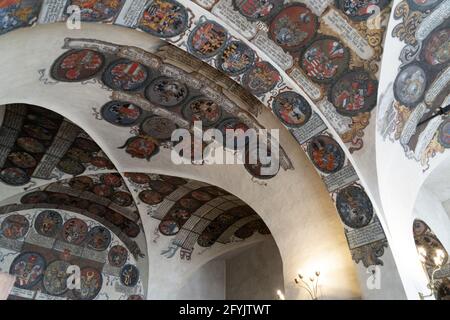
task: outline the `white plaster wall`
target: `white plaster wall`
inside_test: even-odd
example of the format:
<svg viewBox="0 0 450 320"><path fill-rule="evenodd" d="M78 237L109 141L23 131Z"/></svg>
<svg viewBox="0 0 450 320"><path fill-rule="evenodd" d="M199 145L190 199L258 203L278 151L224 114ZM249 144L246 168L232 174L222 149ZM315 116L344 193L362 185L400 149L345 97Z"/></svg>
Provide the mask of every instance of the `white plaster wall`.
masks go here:
<svg viewBox="0 0 450 320"><path fill-rule="evenodd" d="M218 259L209 262L198 269L189 278L186 282L178 291L176 299L181 300L225 300L226 264L224 260Z"/></svg>
<svg viewBox="0 0 450 320"><path fill-rule="evenodd" d="M278 298L276 294L277 290L284 292L284 285L282 261L276 244L274 240L270 238L246 250L226 259L226 298L229 300L237 300L242 299L249 300L253 299L266 300L270 300Z"/></svg>
<svg viewBox="0 0 450 320"><path fill-rule="evenodd" d="M119 27L83 24L83 30L67 30L62 23L14 31L0 38L0 50L5 63L0 79L0 104L18 102L36 104L53 110L75 122L96 140L120 171L138 171L170 174L204 181L218 186L236 195L255 209L269 227L278 245L283 261L284 279L292 279L300 268L306 271L321 269L324 294L330 297L347 299L361 297L355 265L351 259L341 224L333 204L325 187L306 156L289 133L283 127L280 131L280 141L291 159L296 171L282 171L265 186L256 185L242 166L232 165L193 166L189 165L176 166L171 163L169 154L165 149L150 162L131 158L122 150L117 149L129 136L127 128L120 128L95 119L92 115L92 107L99 108L109 100L109 92L100 88L98 84L59 83L54 85L45 85L39 81L38 69L49 68L55 59L64 51L61 47L65 36L83 37L136 46L152 51L160 42L148 35ZM216 255L215 251L227 251L223 247L201 253L197 248L191 262L161 258L160 251L168 242L168 238L162 236L158 245L148 236L153 234L155 227L153 219L142 216L147 239L149 266L149 298L176 298L176 292L170 291L181 286L187 270L193 271ZM267 128L280 128L279 122L267 109L257 120ZM306 296L289 280L285 280L286 298L302 298Z"/></svg>

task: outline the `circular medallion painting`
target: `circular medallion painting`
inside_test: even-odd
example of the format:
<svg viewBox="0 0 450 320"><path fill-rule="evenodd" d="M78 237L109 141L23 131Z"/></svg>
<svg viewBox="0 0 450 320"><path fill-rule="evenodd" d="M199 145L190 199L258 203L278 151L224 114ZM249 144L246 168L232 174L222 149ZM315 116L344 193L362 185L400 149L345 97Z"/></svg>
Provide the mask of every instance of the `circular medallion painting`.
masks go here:
<svg viewBox="0 0 450 320"><path fill-rule="evenodd" d="M40 140L44 140L48 141L52 140L53 136L50 130L44 128L37 125L27 124L26 123L23 127L23 131L28 135L32 137Z"/></svg>
<svg viewBox="0 0 450 320"><path fill-rule="evenodd" d="M181 226L189 219L191 215L190 211L187 210L182 208L174 208L170 210L169 217L173 218L176 222L177 220L178 225Z"/></svg>
<svg viewBox="0 0 450 320"><path fill-rule="evenodd" d="M345 116L355 116L363 112L369 112L375 107L376 103L378 82L370 78L369 74L364 71L352 71L345 74L334 83L330 91L330 100L336 108L337 112Z"/></svg>
<svg viewBox="0 0 450 320"><path fill-rule="evenodd" d="M74 142L73 145L73 146L89 152L96 152L100 151L100 147L92 140L80 137L77 137Z"/></svg>
<svg viewBox="0 0 450 320"><path fill-rule="evenodd" d="M246 88L253 94L258 96L266 93L274 89L278 82L280 81L281 77L279 73L272 65L267 62L258 62L253 65L251 69L244 74L242 78L242 85Z"/></svg>
<svg viewBox="0 0 450 320"><path fill-rule="evenodd" d="M323 172L328 174L337 172L337 171L341 170L345 162L345 153L339 145L335 140L328 136L320 135L315 137L310 141L308 145L307 150L309 156L316 168Z"/></svg>
<svg viewBox="0 0 450 320"><path fill-rule="evenodd" d="M187 43L190 52L199 58L204 59L212 57L219 53L223 48L226 44L228 34L225 28L218 24L212 21L206 21L196 26L189 36Z"/></svg>
<svg viewBox="0 0 450 320"><path fill-rule="evenodd" d="M91 249L99 251L103 251L107 249L111 241L111 235L109 231L105 228L101 226L95 226L89 231L88 236L87 246Z"/></svg>
<svg viewBox="0 0 450 320"><path fill-rule="evenodd" d="M372 219L373 215L373 208L370 199L362 188L355 186L348 186L343 189L337 194L336 201L336 206L339 214L344 224L352 228L360 228L365 226L369 224Z"/></svg>
<svg viewBox="0 0 450 320"><path fill-rule="evenodd" d="M123 285L128 287L132 287L136 286L139 280L139 271L134 265L128 264L121 269L120 276L120 280Z"/></svg>
<svg viewBox="0 0 450 320"><path fill-rule="evenodd" d="M394 84L394 93L395 97L399 102L408 107L413 107L417 105L422 99L425 93L427 85L427 74L423 68L416 64L411 64L399 72L396 78Z"/></svg>
<svg viewBox="0 0 450 320"><path fill-rule="evenodd" d="M145 184L149 183L151 179L150 178L147 174L141 173L125 173L126 176L133 182L139 184Z"/></svg>
<svg viewBox="0 0 450 320"><path fill-rule="evenodd" d="M448 117L440 126L438 132L438 139L440 144L446 148L450 148L450 120Z"/></svg>
<svg viewBox="0 0 450 320"><path fill-rule="evenodd" d="M70 50L57 59L51 70L51 76L58 81L70 82L74 82L87 80L95 76L103 67L105 60L104 56L100 53L89 49L83 49L81 50Z"/></svg>
<svg viewBox="0 0 450 320"><path fill-rule="evenodd" d="M141 130L146 134L156 139L164 141L171 139L172 132L177 129L176 125L173 121L163 117L155 116L147 118L142 122L141 126Z"/></svg>
<svg viewBox="0 0 450 320"><path fill-rule="evenodd" d="M26 152L11 152L7 157L10 162L15 166L24 169L34 168L37 164L37 162L35 158Z"/></svg>
<svg viewBox="0 0 450 320"><path fill-rule="evenodd" d="M75 176L81 174L85 171L85 167L78 161L67 157L65 157L58 163L57 168L61 171L67 174Z"/></svg>
<svg viewBox="0 0 450 320"><path fill-rule="evenodd" d="M150 75L149 69L143 65L137 62L132 61L127 59L120 59L111 63L107 68L104 73L102 78L104 83L109 87L114 90L127 91L132 91L139 90L146 82Z"/></svg>
<svg viewBox="0 0 450 320"><path fill-rule="evenodd" d="M0 3L0 34L3 34L15 29L31 25L39 14L39 12L41 5L33 1L6 0L2 0Z"/></svg>
<svg viewBox="0 0 450 320"><path fill-rule="evenodd" d="M230 76L236 76L241 74L245 72L252 66L255 61L255 54L253 50L241 41L236 41L236 40L228 43L221 52L222 53L218 56L217 65L218 69L226 74Z"/></svg>
<svg viewBox="0 0 450 320"><path fill-rule="evenodd" d="M164 198L159 192L151 190L144 190L139 193L139 199L143 202L149 205L154 205L158 204L162 202Z"/></svg>
<svg viewBox="0 0 450 320"><path fill-rule="evenodd" d="M140 226L131 220L125 219L121 226L122 231L129 237L132 238L134 238L138 236L141 230Z"/></svg>
<svg viewBox="0 0 450 320"><path fill-rule="evenodd" d="M117 226L121 226L122 223L124 223L125 219L122 215L117 212L111 210L107 210L104 216L105 216L105 219L110 222Z"/></svg>
<svg viewBox="0 0 450 320"><path fill-rule="evenodd" d="M67 282L69 275L67 271L70 265L67 261L57 260L50 263L47 267L45 271L43 281L43 285L45 289L48 294L57 296L64 294L68 290L67 286Z"/></svg>
<svg viewBox="0 0 450 320"><path fill-rule="evenodd" d="M98 196L101 197L110 197L112 194L114 190L112 186L105 184L96 184L93 189L92 192Z"/></svg>
<svg viewBox="0 0 450 320"><path fill-rule="evenodd" d="M125 0L98 0L94 1L78 0L70 0L67 6L74 5L79 7L81 11L81 20L89 22L97 22L101 21L110 20L114 18L120 11Z"/></svg>
<svg viewBox="0 0 450 320"><path fill-rule="evenodd" d="M284 49L289 50L296 50L300 49L312 39L318 29L318 23L317 18L304 4L293 4L280 11L271 21L269 28L269 37L278 45Z"/></svg>
<svg viewBox="0 0 450 320"><path fill-rule="evenodd" d="M14 240L22 238L25 236L29 229L29 221L22 215L17 214L13 214L5 218L1 224L1 235L9 239L13 239Z"/></svg>
<svg viewBox="0 0 450 320"><path fill-rule="evenodd" d="M443 1L439 0L407 0L408 3L411 8L411 9L415 10L424 11L422 12L428 11L432 9Z"/></svg>
<svg viewBox="0 0 450 320"><path fill-rule="evenodd" d="M118 192L113 193L111 197L112 202L122 207L126 207L130 206L133 202L133 199L130 193L122 191L116 191Z"/></svg>
<svg viewBox="0 0 450 320"><path fill-rule="evenodd" d="M429 36L423 49L422 54L424 58L427 63L433 66L440 65L449 62L450 58L450 28L446 28L439 30L435 31Z"/></svg>
<svg viewBox="0 0 450 320"><path fill-rule="evenodd" d="M115 169L115 168L111 161L105 157L99 156L95 156L94 158L93 156L90 162L92 165L98 168L104 168L111 169Z"/></svg>
<svg viewBox="0 0 450 320"><path fill-rule="evenodd" d="M45 210L41 212L36 218L34 223L34 227L37 232L42 235L48 237L55 237L61 228L63 224L63 219L60 214L56 211L50 210Z"/></svg>
<svg viewBox="0 0 450 320"><path fill-rule="evenodd" d="M91 158L91 154L88 152L84 150L75 147L71 147L66 153L65 156L74 160L77 160L82 163L86 163L90 162Z"/></svg>
<svg viewBox="0 0 450 320"><path fill-rule="evenodd" d="M203 202L207 202L213 199L214 197L210 194L206 192L198 190L195 190L190 194L193 198Z"/></svg>
<svg viewBox="0 0 450 320"><path fill-rule="evenodd" d="M13 261L10 267L9 273L16 276L16 280L14 286L23 289L30 289L38 283L43 277L46 266L46 262L44 258L41 254L34 252L25 252L18 255Z"/></svg>
<svg viewBox="0 0 450 320"><path fill-rule="evenodd" d="M340 10L344 12L347 16L353 20L358 21L362 21L366 20L379 12L384 9L389 2L388 0L336 0L337 6Z"/></svg>
<svg viewBox="0 0 450 320"><path fill-rule="evenodd" d="M120 245L116 245L110 248L108 255L108 261L111 266L118 267L122 267L126 262L128 258L128 252L126 248Z"/></svg>
<svg viewBox="0 0 450 320"><path fill-rule="evenodd" d="M108 174L103 174L100 178L101 181L105 184L115 188L118 187L120 187L122 184L122 179L120 175L121 174L110 173L106 173Z"/></svg>
<svg viewBox="0 0 450 320"><path fill-rule="evenodd" d="M104 120L115 125L122 126L131 126L135 124L138 120L142 113L142 109L135 105L130 103L117 101L111 101L104 105L101 110L101 114Z"/></svg>
<svg viewBox="0 0 450 320"><path fill-rule="evenodd" d="M186 197L179 200L179 204L184 208L193 212L194 211L199 208L202 204L201 202L193 198Z"/></svg>
<svg viewBox="0 0 450 320"><path fill-rule="evenodd" d="M223 138L224 147L232 150L244 147L250 141L252 136L256 142L256 135L245 136L249 127L238 119L236 118L229 118L222 121L218 126L218 130L220 130L222 134ZM227 140L230 139L230 141Z"/></svg>
<svg viewBox="0 0 450 320"><path fill-rule="evenodd" d="M35 139L30 137L21 137L16 140L16 144L22 149L27 152L32 153L44 153L46 149L45 150L45 146L42 143Z"/></svg>
<svg viewBox="0 0 450 320"><path fill-rule="evenodd" d="M46 202L48 199L48 195L46 192L40 191L35 191L24 195L21 199L21 203L24 204L29 204L46 203Z"/></svg>
<svg viewBox="0 0 450 320"><path fill-rule="evenodd" d="M167 182L159 180L151 180L149 183L150 188L153 190L158 192L162 194L169 194L173 192L176 188L174 186Z"/></svg>
<svg viewBox="0 0 450 320"><path fill-rule="evenodd" d="M163 235L168 236L172 236L178 233L179 229L179 227L176 221L172 220L163 220L159 225L159 230Z"/></svg>
<svg viewBox="0 0 450 320"><path fill-rule="evenodd" d="M73 293L76 298L82 300L91 300L95 298L101 290L103 282L102 276L100 272L96 269L92 267L81 268L81 286L80 290L76 289L73 290Z"/></svg>
<svg viewBox="0 0 450 320"><path fill-rule="evenodd" d="M26 172L22 169L13 167L9 167L4 169L0 171L0 179L5 183L12 186L19 186L27 184L30 180L30 178Z"/></svg>
<svg viewBox="0 0 450 320"><path fill-rule="evenodd" d="M184 101L187 96L189 92L187 86L183 83L168 77L161 77L152 81L152 83L146 88L145 95L148 100L153 103L161 106L168 107L172 107L177 105Z"/></svg>
<svg viewBox="0 0 450 320"><path fill-rule="evenodd" d="M251 21L258 21L256 20L265 21L267 20L282 7L284 0L265 0L261 1L249 0L233 0L233 6L244 16Z"/></svg>
<svg viewBox="0 0 450 320"><path fill-rule="evenodd" d="M81 176L79 177L75 177L71 179L70 178L69 185L70 187L76 190L83 191L90 191L94 187L94 183L93 179L87 176Z"/></svg>
<svg viewBox="0 0 450 320"><path fill-rule="evenodd" d="M157 37L166 38L174 37L185 32L188 27L188 14L186 8L176 1L170 0L156 0L151 2L148 8L145 10L139 23L139 28Z"/></svg>
<svg viewBox="0 0 450 320"><path fill-rule="evenodd" d="M82 220L75 218L73 218L66 221L63 226L63 231L62 235L64 240L71 244L80 245L84 242L87 237L88 233L88 227L86 223Z"/></svg>
<svg viewBox="0 0 450 320"><path fill-rule="evenodd" d="M207 98L201 97L197 97L192 100L187 104L183 107L182 113L185 119L193 123L196 121L201 121L203 126L209 127L217 123L221 119L222 113L222 108L215 102Z"/></svg>
<svg viewBox="0 0 450 320"><path fill-rule="evenodd" d="M305 50L301 56L301 66L307 75L309 77L313 80L320 83L328 83L340 75L348 69L350 55L348 49L337 39L330 37L326 37L315 41Z"/></svg>
<svg viewBox="0 0 450 320"><path fill-rule="evenodd" d="M415 243L417 248L422 247L425 251L424 262L427 266L434 267L436 266L435 259L436 255L435 254L438 249L444 253L443 257L442 265L446 264L448 260L448 255L443 245L435 235L426 233L421 236L414 236Z"/></svg>
<svg viewBox="0 0 450 320"><path fill-rule="evenodd" d="M291 91L287 91L279 94L275 98L272 105L272 109L282 123L289 127L299 127L305 124L311 118L312 112L311 108L308 102L300 95L295 92Z"/></svg>
<svg viewBox="0 0 450 320"><path fill-rule="evenodd" d="M126 143L124 147L126 152L133 157L149 160L152 156L158 153L159 149L155 142L151 138L141 137L134 137L129 139Z"/></svg>

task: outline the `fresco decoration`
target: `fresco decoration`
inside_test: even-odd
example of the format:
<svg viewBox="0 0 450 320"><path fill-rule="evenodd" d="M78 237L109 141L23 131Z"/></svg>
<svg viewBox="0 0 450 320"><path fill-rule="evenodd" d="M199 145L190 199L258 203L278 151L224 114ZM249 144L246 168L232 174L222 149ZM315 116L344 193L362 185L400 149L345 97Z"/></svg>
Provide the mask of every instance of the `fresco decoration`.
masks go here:
<svg viewBox="0 0 450 320"><path fill-rule="evenodd" d="M202 68L201 63L181 53L176 47L189 52L189 37L195 33L191 32L200 26L213 26L208 22L213 22L216 30L228 30L220 25L224 19L235 30L242 30L242 35L230 31L222 44L223 34L210 34L197 44L212 56L196 56L218 69L218 60L227 44L232 41L252 42L255 55L255 61L252 66L242 74L229 77L237 83L244 85L243 79L249 79L245 75L251 72L261 72L261 66L268 64L272 67L265 69L277 72L262 72L258 81L251 83L258 88L271 89L256 96L262 103L270 106L278 94L291 90L299 92L298 86L309 96L304 98L311 103L313 111L309 121L299 128L288 128L304 149L308 141L317 134L331 134L335 140L341 139L351 153L360 150L364 147L364 131L370 122L371 113L364 108L350 116L337 112L337 108L329 100L329 91L341 74L337 73L329 83L321 83L306 75L301 63L301 56L304 50L322 37L335 37L350 54L348 71L362 71L367 73L370 81L358 84L362 88L369 87L371 83L376 83L386 22L389 14L390 6L381 2L380 14L371 15L363 22L352 19L341 9L329 3L322 3L322 6L313 6L306 0L306 9L310 10L319 22L315 35L303 47L292 50L277 45L269 35L269 27L277 15L291 5L275 1L268 1L264 3L254 3L250 1L232 1L235 10L223 9L224 0L208 4L198 3L213 14L206 14L197 8L193 11L188 10L193 16L187 30L178 37L164 38L175 46L169 49L167 45L161 52L165 60L169 60L171 51L176 52L171 57L182 57L188 61L192 68ZM332 195L336 190L359 180L353 167L348 163L338 172L331 174L320 173ZM127 141L130 143L138 140L132 149L142 158L148 158L157 148L153 145L154 140L138 135ZM143 6L142 11L138 10L133 13L125 8L114 23L131 28L139 28L135 21L139 21L147 7ZM367 2L360 2L362 9L358 14L362 15L375 8ZM185 0L176 1L185 8L197 5ZM270 88L268 84L274 79L270 76L280 77L274 88ZM79 47L73 46L72 49L92 49L89 45L83 46L78 42ZM117 48L123 53L133 52L133 48ZM127 101L130 95L120 95L113 91L113 96L127 97L127 99L111 99ZM209 49L208 39L219 40ZM330 64L337 63L342 69L344 64L339 64L340 60L328 60ZM123 16L128 14L138 19L123 20ZM250 24L242 24L242 19L234 14L242 15ZM167 7L174 1L160 0ZM145 146L145 153L135 146L141 144ZM316 59L323 59L328 56L318 53ZM366 98L365 89L361 89L361 98ZM70 43L66 41L65 49L71 48ZM248 12L255 12L254 21ZM268 58L260 58L261 51ZM258 107L251 112L258 115ZM232 85L229 81L222 78L223 82ZM329 124L334 130L327 131ZM149 59L158 66L158 61ZM285 161L280 161L285 170ZM220 74L211 72L216 78ZM347 2L350 7L355 3ZM328 120L324 124L322 117ZM121 56L131 57L125 53ZM141 103L133 103L142 107ZM257 10L250 9L253 5ZM253 67L259 62L259 67ZM235 25L238 20L240 25ZM238 86L233 88L243 89ZM245 29L240 28L245 25Z"/></svg>
<svg viewBox="0 0 450 320"><path fill-rule="evenodd" d="M226 44L228 36L228 33L224 27L220 25L213 21L204 21L195 27L190 34L187 43L190 52L198 58L203 59L210 58L216 55L223 49Z"/></svg>
<svg viewBox="0 0 450 320"><path fill-rule="evenodd" d="M430 279L437 265L434 259L438 250L442 255L442 269L435 272L434 277L436 280L436 300L446 300L450 299L449 285L450 281L450 275L444 270L448 270L449 262L448 253L436 235L424 221L417 219L415 219L413 223L413 234L418 253L418 256L421 256L423 260L421 260L424 270Z"/></svg>
<svg viewBox="0 0 450 320"><path fill-rule="evenodd" d="M173 148L176 143L171 141L171 135L174 130L181 127L192 130L194 121L201 121L204 127L213 127L223 130L227 128L262 128L256 119L226 95L236 96L237 89L233 90L226 87L221 90L217 87L217 78L210 66L204 67L207 72L201 74L178 68L180 62L176 62L176 72L168 57L176 53L165 48L161 48L155 53L145 52L145 58L135 62L136 55L144 54L137 49L89 39L76 40L68 38L65 42L64 48L69 50L56 59L49 74L54 80L65 82L54 70L72 52L89 52L88 57L95 56L102 57L103 66L88 68L91 72L85 77L80 77L78 81L83 83L87 77L113 90L112 99L92 114L99 120L103 120L120 127L130 127L130 135L119 148L134 158L150 160L163 148ZM230 41L223 51L222 68L231 68L227 72L243 74L244 82L256 92L261 92L273 89L280 79L277 70L265 62L253 62L255 55L246 44ZM299 113L299 108L305 112L302 120L306 122L312 111L306 101L297 95L296 107L294 112ZM61 164L73 175L82 174L82 166L68 158ZM226 61L235 48L252 64L244 65L237 61ZM292 164L281 147L281 166L284 170L293 169ZM105 45L114 46L122 53L118 55L110 54L116 50L105 49ZM84 68L77 59L72 67L79 70ZM254 174L253 178L261 178L262 174ZM205 78L204 74L211 74L211 78ZM223 81L227 81L227 76L222 75ZM187 63L185 68L192 68ZM167 62L163 61L161 57L166 58ZM251 175L253 170L247 170ZM246 94L245 101L249 101ZM81 156L78 151L77 156Z"/></svg>
<svg viewBox="0 0 450 320"><path fill-rule="evenodd" d="M141 229L140 225L139 212L131 192L119 173L107 173L102 174L79 176L69 179L64 179L40 188L27 193L21 197L21 203L28 205L43 205L48 204L76 208L85 212L90 217L99 221L103 224L107 225L109 229L116 229L128 238L136 238L140 233ZM40 214L36 221L35 227L38 232L43 235L53 234L55 228L61 224L58 218L51 209ZM89 235L85 233L88 230L76 221L72 224L67 226L68 237L72 237L71 234L84 235L82 241L89 237L93 242L92 247L108 242L108 235L102 233L102 230Z"/></svg>
<svg viewBox="0 0 450 320"><path fill-rule="evenodd" d="M219 56L217 60L217 68L221 71L228 75L232 76L236 76L246 72L251 68L255 61L256 57L254 51L242 41L238 41L234 40L229 42L224 48Z"/></svg>
<svg viewBox="0 0 450 320"><path fill-rule="evenodd" d="M343 12L351 19L357 21L366 21L372 16L376 9L375 8L382 10L389 4L389 0L365 0L361 1L355 0L336 0L336 6ZM416 2L422 2L421 0Z"/></svg>
<svg viewBox="0 0 450 320"><path fill-rule="evenodd" d="M147 212L153 221L157 222L155 231L158 239L162 234L161 240L169 243L169 247L160 254L171 259L178 250L182 260L190 260L197 245L197 241L205 230L210 233L214 230L216 238L208 238L209 247L216 243L225 244L246 239L257 233L262 236L271 234L269 230L256 213L242 201L221 188L198 181L179 177L128 171L125 175L129 187L140 201L137 205L142 212ZM213 223L217 219L222 221L228 220L228 224ZM114 249L114 255L120 256L118 249ZM223 216L222 220L217 217Z"/></svg>
<svg viewBox="0 0 450 320"><path fill-rule="evenodd" d="M0 35L11 31L18 28L29 26L35 23L39 14L42 4L42 0L4 0L0 2Z"/></svg>
<svg viewBox="0 0 450 320"><path fill-rule="evenodd" d="M385 107L381 109L379 114L380 122L379 131L383 138L394 142L398 141L403 148L407 158L417 162L424 172L430 167L430 160L449 148L448 139L449 133L448 114L429 119L450 103L449 51L450 21L447 14L441 17L441 12L446 12L450 9L448 1L422 1L406 0L399 3L394 10L393 17L396 24L391 32L392 39L398 41L403 47L398 57L399 65L395 79L389 92L393 92L393 96Z"/></svg>
<svg viewBox="0 0 450 320"><path fill-rule="evenodd" d="M125 0L69 0L67 3L67 7L75 5L81 9L81 21L92 22L112 22L121 10Z"/></svg>
<svg viewBox="0 0 450 320"><path fill-rule="evenodd" d="M52 111L35 106L19 104L6 105L5 116L1 128L6 135L0 142L2 153L0 157L0 182L13 187L21 187L28 184L33 185L32 178L51 180L65 174L74 176L89 172L100 170L115 170L114 166L96 143L84 132L78 127Z"/></svg>
<svg viewBox="0 0 450 320"><path fill-rule="evenodd" d="M185 7L176 1L166 0L163 1L159 0L155 0L150 3L143 13L139 23L139 28L146 32L150 33L152 35L163 38L170 38L178 36L187 30L189 21L188 11Z"/></svg>
<svg viewBox="0 0 450 320"><path fill-rule="evenodd" d="M325 173L333 173L337 172L342 169L345 163L345 153L336 141L332 138L328 136L322 135L321 136L317 136L310 140L309 144L307 148L308 154L313 163L317 169Z"/></svg>
<svg viewBox="0 0 450 320"><path fill-rule="evenodd" d="M74 300L117 299L125 293L127 296L140 295L144 294L143 284L136 266L136 261L121 240L112 232L96 221L79 214L61 209L45 210L35 208L20 210L0 216L1 226L26 221L29 227L25 232L20 234L16 232L17 238L6 237L5 233L0 234L1 242L0 251L4 257L0 262L0 270L16 276L16 281L8 299L13 300ZM70 274L66 271L72 265L79 266L81 271L81 290L67 288L67 280ZM123 265L134 272L124 272ZM101 241L107 233L109 235L106 242ZM127 284L123 284L124 273L127 280ZM23 230L16 225L15 230Z"/></svg>

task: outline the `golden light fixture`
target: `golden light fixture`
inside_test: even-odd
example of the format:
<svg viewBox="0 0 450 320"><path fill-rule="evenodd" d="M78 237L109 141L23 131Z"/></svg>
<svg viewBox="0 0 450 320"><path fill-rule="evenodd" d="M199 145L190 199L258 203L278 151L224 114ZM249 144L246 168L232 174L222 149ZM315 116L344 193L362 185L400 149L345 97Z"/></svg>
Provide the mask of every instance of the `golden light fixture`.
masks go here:
<svg viewBox="0 0 450 320"><path fill-rule="evenodd" d="M297 285L306 290L311 297L312 300L318 300L318 284L320 273L319 271L316 271L313 276L310 276L308 280L310 281L304 281L304 277L300 272L298 275L294 280Z"/></svg>

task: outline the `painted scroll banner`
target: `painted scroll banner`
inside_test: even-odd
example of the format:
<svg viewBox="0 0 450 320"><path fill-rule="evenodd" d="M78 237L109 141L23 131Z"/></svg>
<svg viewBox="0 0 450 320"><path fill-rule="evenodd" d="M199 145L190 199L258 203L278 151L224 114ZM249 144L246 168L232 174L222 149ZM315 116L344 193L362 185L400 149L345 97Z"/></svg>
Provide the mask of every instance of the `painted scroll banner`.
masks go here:
<svg viewBox="0 0 450 320"><path fill-rule="evenodd" d="M127 0L117 18L114 23L115 24L131 28L136 28L143 13L149 1L143 1Z"/></svg>
<svg viewBox="0 0 450 320"><path fill-rule="evenodd" d="M374 222L362 228L358 229L353 229L346 232L346 235L350 249L354 249L371 243L385 239L385 235L383 231L382 227L379 221L375 220Z"/></svg>
<svg viewBox="0 0 450 320"><path fill-rule="evenodd" d="M265 53L280 67L284 70L291 68L293 64L293 60L292 56L284 52L284 50L273 42L272 40L268 38L267 33L263 32L264 31L259 31L256 36L250 41L258 47Z"/></svg>
<svg viewBox="0 0 450 320"><path fill-rule="evenodd" d="M348 117L342 116L341 114L337 113L336 108L326 99L322 99L317 105L323 114L337 132L341 135L348 131L352 123L352 119Z"/></svg>
<svg viewBox="0 0 450 320"><path fill-rule="evenodd" d="M430 33L450 16L450 0L446 0L441 4L424 19L418 27L415 34L416 40L423 41Z"/></svg>
<svg viewBox="0 0 450 320"><path fill-rule="evenodd" d="M35 292L31 290L21 289L22 288L13 287L11 291L10 295L23 298L29 299L33 299L35 294Z"/></svg>
<svg viewBox="0 0 450 320"><path fill-rule="evenodd" d="M68 300L68 298L67 297L63 297L55 296L44 293L40 291L38 291L36 295L35 300L46 300L50 301L55 300Z"/></svg>
<svg viewBox="0 0 450 320"><path fill-rule="evenodd" d="M407 121L402 131L400 138L400 142L402 145L406 145L410 140L412 136L416 133L417 127L417 125L420 120L427 111L426 105L424 103L420 103L413 111Z"/></svg>
<svg viewBox="0 0 450 320"><path fill-rule="evenodd" d="M257 23L255 22L253 23L248 20L237 11L233 7L232 0L222 0L217 3L212 10L212 13L221 19L243 35L245 38L250 39L256 35L257 31Z"/></svg>
<svg viewBox="0 0 450 320"><path fill-rule="evenodd" d="M333 3L333 0L304 0L304 2L307 6L315 15L320 16L321 16L328 6Z"/></svg>
<svg viewBox="0 0 450 320"><path fill-rule="evenodd" d="M315 84L307 77L304 74L301 70L295 67L289 72L290 77L314 100L318 100L322 97L322 93L320 87L319 87Z"/></svg>
<svg viewBox="0 0 450 320"><path fill-rule="evenodd" d="M447 89L448 91L448 85L450 81L450 67L447 67L432 84L429 89L425 96L425 102L429 105L431 105L436 98L442 91Z"/></svg>
<svg viewBox="0 0 450 320"><path fill-rule="evenodd" d="M369 60L374 56L374 51L363 37L348 23L344 17L339 14L335 9L331 9L322 17L323 21L333 30L337 33L346 44L361 58L365 60Z"/></svg>
<svg viewBox="0 0 450 320"><path fill-rule="evenodd" d="M323 178L323 180L325 183L329 192L333 192L340 188L341 188L355 181L359 180L358 176L353 166L349 165L348 165L341 170L333 174L331 174Z"/></svg>
<svg viewBox="0 0 450 320"><path fill-rule="evenodd" d="M326 125L317 113L313 113L313 114L309 121L305 124L299 128L294 128L290 129L291 133L297 141L301 144L303 144L314 136L327 129Z"/></svg>
<svg viewBox="0 0 450 320"><path fill-rule="evenodd" d="M58 22L64 20L64 11L67 5L68 0L44 0L44 1L38 20L38 24L45 24Z"/></svg>

